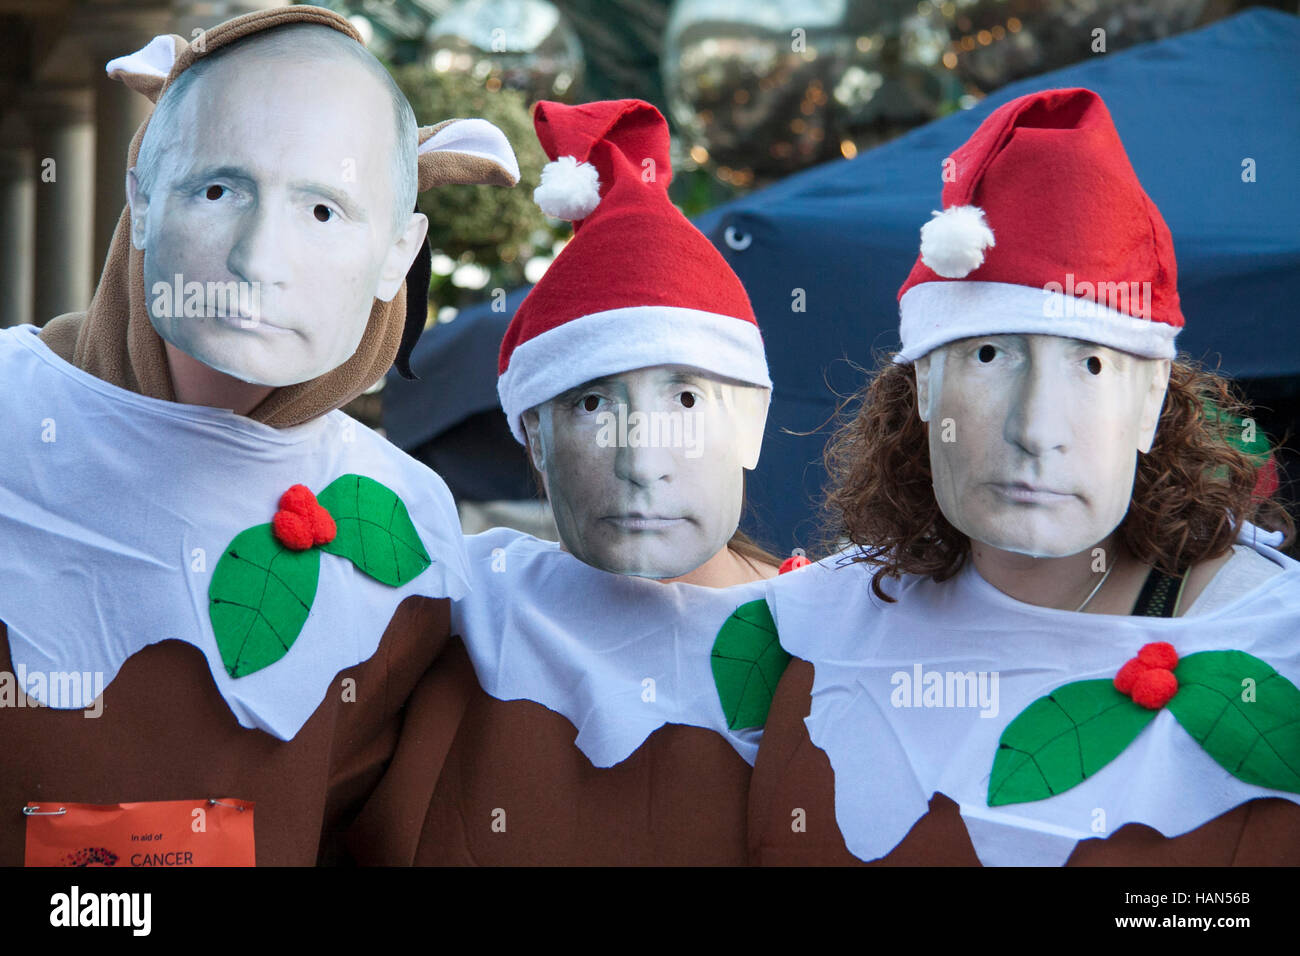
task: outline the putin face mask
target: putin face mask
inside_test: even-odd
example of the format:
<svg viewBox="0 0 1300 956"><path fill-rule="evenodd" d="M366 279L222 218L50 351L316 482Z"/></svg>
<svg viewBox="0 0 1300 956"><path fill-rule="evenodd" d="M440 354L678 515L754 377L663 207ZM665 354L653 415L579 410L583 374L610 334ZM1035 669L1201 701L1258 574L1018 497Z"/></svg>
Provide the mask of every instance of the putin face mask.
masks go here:
<svg viewBox="0 0 1300 956"><path fill-rule="evenodd" d="M733 384L683 366L657 366L594 379L527 412L524 417L530 455L543 478L564 549L588 564L610 572L663 579L690 573L724 548L738 527L743 497L743 472L756 466L770 397L769 389Z"/></svg>
<svg viewBox="0 0 1300 956"><path fill-rule="evenodd" d="M1169 376L1169 361L1146 359L1086 342L1046 334L980 336L950 343L917 360L918 412L929 425L929 450L935 497L946 519L968 537L1000 549L1040 557L1058 557L1079 553L1106 538L1122 521L1131 499L1137 456L1151 448Z"/></svg>

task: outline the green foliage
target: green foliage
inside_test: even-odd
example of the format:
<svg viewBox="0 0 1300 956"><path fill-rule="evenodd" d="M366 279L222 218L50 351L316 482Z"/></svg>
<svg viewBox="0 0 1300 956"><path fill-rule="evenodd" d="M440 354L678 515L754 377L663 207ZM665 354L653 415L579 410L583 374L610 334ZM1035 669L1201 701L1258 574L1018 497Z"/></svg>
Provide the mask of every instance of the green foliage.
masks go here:
<svg viewBox="0 0 1300 956"><path fill-rule="evenodd" d="M484 290L460 290L445 278L435 275L430 289L436 304L462 306L487 297L487 289L497 286L508 289L524 284L523 264L536 253L547 253L555 233L531 198L546 159L533 130L530 110L521 93L507 89L488 91L480 81L459 73L440 73L418 64L392 68L393 77L408 98L421 125L433 125L451 118L483 118L500 128L516 153L522 175L516 188L476 185L447 185L422 193L418 206L428 217L430 247L460 262L472 262L489 269L493 275ZM546 240L535 248L534 240L540 232Z"/></svg>
<svg viewBox="0 0 1300 956"><path fill-rule="evenodd" d="M713 207L740 197L748 191L720 181L704 167L675 169L669 189L670 198L676 203L687 218L695 218Z"/></svg>

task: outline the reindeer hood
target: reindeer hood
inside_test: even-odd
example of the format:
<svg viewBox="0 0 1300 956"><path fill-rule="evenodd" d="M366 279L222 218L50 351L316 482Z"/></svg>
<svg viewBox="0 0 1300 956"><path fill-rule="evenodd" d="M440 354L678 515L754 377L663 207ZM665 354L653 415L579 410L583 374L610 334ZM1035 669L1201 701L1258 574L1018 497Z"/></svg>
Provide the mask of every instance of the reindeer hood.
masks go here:
<svg viewBox="0 0 1300 956"><path fill-rule="evenodd" d="M65 360L111 384L157 399L175 401L164 344L149 320L143 277L143 252L133 247L129 206L119 218L100 280L87 312L66 314L50 321L41 332L42 341ZM249 413L249 417L275 427L295 426L342 406L378 380L396 360L400 372L410 374L406 362L425 321L429 255L427 244L408 273L406 285L388 302L375 299L365 332L355 353L341 365L309 381L277 388ZM340 31L360 43L360 36L344 17L322 8L296 6L255 12L217 25L192 44L178 36L159 36L139 52L109 62L107 72L155 103L177 77L202 57L253 34L294 23L314 23ZM520 177L516 160L501 131L483 119L453 119L419 129L418 172L420 191L446 184L514 185ZM128 153L127 168L134 167L148 120L134 134Z"/></svg>

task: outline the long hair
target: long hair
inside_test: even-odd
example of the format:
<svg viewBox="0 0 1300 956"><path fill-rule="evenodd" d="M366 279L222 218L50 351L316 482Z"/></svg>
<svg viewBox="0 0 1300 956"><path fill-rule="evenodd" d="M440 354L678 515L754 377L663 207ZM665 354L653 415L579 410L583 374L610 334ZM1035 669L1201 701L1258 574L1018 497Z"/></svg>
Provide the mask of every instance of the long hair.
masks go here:
<svg viewBox="0 0 1300 956"><path fill-rule="evenodd" d="M1139 457L1130 506L1117 532L1134 557L1169 574L1184 574L1192 565L1228 552L1242 521L1285 532L1288 541L1295 535L1294 521L1279 501L1256 496L1257 460L1228 441L1230 423L1250 416L1250 409L1228 380L1182 357L1172 363L1169 385L1151 450ZM857 413L845 418L828 445L825 460L828 477L826 544L837 551L845 539L858 547L851 559L876 565L871 588L881 600L892 601L881 588L882 579L909 573L946 581L961 568L970 551L969 539L945 519L933 491L928 448L928 425L918 418L914 366L883 359L866 387L840 410L859 405Z"/></svg>

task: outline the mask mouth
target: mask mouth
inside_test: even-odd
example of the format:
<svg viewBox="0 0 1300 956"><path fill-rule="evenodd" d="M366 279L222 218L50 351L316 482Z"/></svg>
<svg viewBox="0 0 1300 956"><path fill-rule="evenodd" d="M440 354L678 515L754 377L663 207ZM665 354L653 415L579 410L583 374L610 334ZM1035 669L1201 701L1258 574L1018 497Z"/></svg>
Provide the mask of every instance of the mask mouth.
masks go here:
<svg viewBox="0 0 1300 956"><path fill-rule="evenodd" d="M283 325L272 322L264 317L238 314L217 314L206 317L211 321L230 327L246 331L264 330L275 333L286 334L293 333L295 330Z"/></svg>
<svg viewBox="0 0 1300 956"><path fill-rule="evenodd" d="M679 516L648 515L637 513L604 516L602 520L625 532L652 532L669 530L680 526L687 522L687 518Z"/></svg>
<svg viewBox="0 0 1300 956"><path fill-rule="evenodd" d="M1002 496L1016 503L1035 504L1055 504L1078 498L1075 494L1043 485L1024 482L990 482L989 486Z"/></svg>

